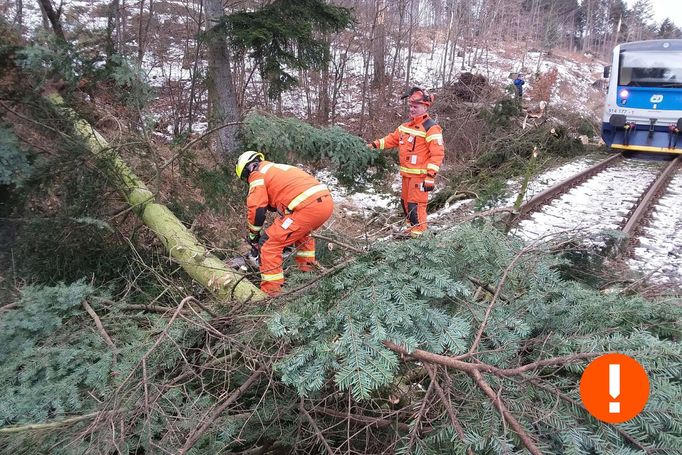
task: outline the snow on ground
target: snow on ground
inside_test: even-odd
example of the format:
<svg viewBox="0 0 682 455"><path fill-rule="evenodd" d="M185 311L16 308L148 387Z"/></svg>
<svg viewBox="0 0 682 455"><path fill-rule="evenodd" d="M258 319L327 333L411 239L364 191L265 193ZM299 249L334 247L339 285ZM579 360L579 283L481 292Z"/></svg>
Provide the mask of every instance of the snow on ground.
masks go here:
<svg viewBox="0 0 682 455"><path fill-rule="evenodd" d="M665 194L660 198L651 214L649 222L640 234L638 239L639 243L634 250L634 256L628 263L630 267L647 275L651 274L651 281L661 283L672 283L682 285L682 212L679 202L682 198L682 173L678 173L671 181Z"/></svg>
<svg viewBox="0 0 682 455"><path fill-rule="evenodd" d="M338 181L329 170L322 170L315 173L315 177L321 182L327 185L334 199L346 214L351 215L358 215L364 218L368 218L377 211L384 210L395 209L398 201L401 182L399 175L397 173L392 184L393 193L381 193L370 187L363 191L351 192L346 188L340 185Z"/></svg>
<svg viewBox="0 0 682 455"><path fill-rule="evenodd" d="M577 159L546 171L530 180L528 184L524 198L524 202L529 200L534 196L544 190L582 171L595 164L603 158L592 155ZM520 180L512 180L507 182L508 192L508 197L504 198L498 206L501 207L513 206L521 187Z"/></svg>
<svg viewBox="0 0 682 455"><path fill-rule="evenodd" d="M619 229L630 211L636 204L640 197L656 177L661 167L661 161L627 160L619 164L608 168L546 205L519 224L513 233L528 241L533 241L551 236L581 236L588 235L594 239L600 232ZM637 179L633 181L632 175L638 175ZM597 244L601 241L597 239L592 243Z"/></svg>

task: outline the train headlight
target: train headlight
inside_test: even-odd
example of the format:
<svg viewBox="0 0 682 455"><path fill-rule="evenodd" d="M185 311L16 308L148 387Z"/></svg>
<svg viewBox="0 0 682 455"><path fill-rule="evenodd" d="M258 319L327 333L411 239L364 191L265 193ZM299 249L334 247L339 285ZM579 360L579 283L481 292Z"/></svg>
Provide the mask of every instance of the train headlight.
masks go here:
<svg viewBox="0 0 682 455"><path fill-rule="evenodd" d="M619 94L621 99L627 99L629 95L629 91L626 89L622 89Z"/></svg>

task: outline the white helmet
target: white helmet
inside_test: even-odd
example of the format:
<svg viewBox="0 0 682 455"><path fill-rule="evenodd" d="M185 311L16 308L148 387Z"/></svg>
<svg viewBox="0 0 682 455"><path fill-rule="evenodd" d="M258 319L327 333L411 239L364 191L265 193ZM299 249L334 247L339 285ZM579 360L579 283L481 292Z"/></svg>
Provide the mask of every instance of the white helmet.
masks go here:
<svg viewBox="0 0 682 455"><path fill-rule="evenodd" d="M235 171L237 176L241 179L245 168L248 164L252 162L256 159L265 160L263 153L254 151L246 151L239 156L236 166Z"/></svg>

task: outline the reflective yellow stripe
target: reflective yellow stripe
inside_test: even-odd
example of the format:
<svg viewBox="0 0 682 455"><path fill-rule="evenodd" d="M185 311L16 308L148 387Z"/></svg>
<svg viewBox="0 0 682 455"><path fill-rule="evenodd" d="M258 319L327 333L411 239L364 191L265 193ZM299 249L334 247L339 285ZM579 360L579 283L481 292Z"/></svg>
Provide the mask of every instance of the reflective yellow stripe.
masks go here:
<svg viewBox="0 0 682 455"><path fill-rule="evenodd" d="M405 127L401 125L400 127L399 125L399 130L406 133L416 136L421 137L426 137L426 133L422 131L416 130L409 128Z"/></svg>
<svg viewBox="0 0 682 455"><path fill-rule="evenodd" d="M432 163L428 163L427 165L427 169L429 170L433 170L437 172L438 172L440 168L436 165Z"/></svg>
<svg viewBox="0 0 682 455"><path fill-rule="evenodd" d="M382 137L379 141L380 146L379 147L382 151L385 147L385 143L383 138Z"/></svg>
<svg viewBox="0 0 682 455"><path fill-rule="evenodd" d="M257 232L262 230L262 226L256 226L249 223L247 223L250 230Z"/></svg>
<svg viewBox="0 0 682 455"><path fill-rule="evenodd" d="M275 163L269 163L263 167L260 171L261 173L265 174L274 164Z"/></svg>
<svg viewBox="0 0 682 455"><path fill-rule="evenodd" d="M414 230L416 231L410 231L410 235L413 237L418 237L424 234L425 231L418 231Z"/></svg>
<svg viewBox="0 0 682 455"><path fill-rule="evenodd" d="M431 134L433 135L426 136L426 142L429 142L435 139L440 139L442 142L443 136L442 138L442 134Z"/></svg>
<svg viewBox="0 0 682 455"><path fill-rule="evenodd" d="M316 193L327 190L327 186L323 184L319 184L312 187L306 190L293 199L289 204L287 208L292 212L295 208L297 206L306 199Z"/></svg>
<svg viewBox="0 0 682 455"><path fill-rule="evenodd" d="M639 145L632 145L612 144L611 147L613 149L628 150L649 152L672 153L678 153L682 152L682 149L675 149L664 147L647 146Z"/></svg>
<svg viewBox="0 0 682 455"><path fill-rule="evenodd" d="M249 189L259 186L264 186L264 179L256 179L249 184Z"/></svg>
<svg viewBox="0 0 682 455"><path fill-rule="evenodd" d="M426 169L417 169L400 166L400 171L403 172L411 174L417 174L415 175L425 174L427 173Z"/></svg>
<svg viewBox="0 0 682 455"><path fill-rule="evenodd" d="M273 274L261 274L261 280L264 281L273 281L284 280L284 277L283 272L279 272L281 273Z"/></svg>
<svg viewBox="0 0 682 455"><path fill-rule="evenodd" d="M315 251L313 250L311 251L298 251L296 254L297 257L306 257L310 258L310 257L314 258L315 256Z"/></svg>

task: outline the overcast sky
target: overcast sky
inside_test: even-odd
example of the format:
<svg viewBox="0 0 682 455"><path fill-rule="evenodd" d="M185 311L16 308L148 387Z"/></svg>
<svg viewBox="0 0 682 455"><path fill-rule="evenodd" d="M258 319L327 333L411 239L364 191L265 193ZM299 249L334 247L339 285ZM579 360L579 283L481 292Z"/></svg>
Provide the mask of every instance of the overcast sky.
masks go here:
<svg viewBox="0 0 682 455"><path fill-rule="evenodd" d="M678 27L682 27L682 2L679 0L650 0L653 7L653 16L655 21L660 24L666 17L670 18ZM634 4L635 0L627 0L628 6Z"/></svg>

